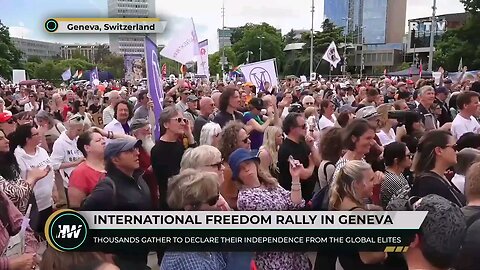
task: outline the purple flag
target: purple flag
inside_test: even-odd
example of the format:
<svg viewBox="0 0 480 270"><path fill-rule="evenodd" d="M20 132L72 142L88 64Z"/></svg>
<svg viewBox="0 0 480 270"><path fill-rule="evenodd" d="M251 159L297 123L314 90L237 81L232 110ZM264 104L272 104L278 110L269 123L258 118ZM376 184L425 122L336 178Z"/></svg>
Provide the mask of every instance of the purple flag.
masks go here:
<svg viewBox="0 0 480 270"><path fill-rule="evenodd" d="M155 122L154 132L155 140L158 140L160 136L160 128L158 120L163 109L162 107L164 95L163 87L161 77L161 71L159 63L158 54L158 49L156 44L149 38L145 36L145 60L147 75L147 85L149 92L151 98L154 106Z"/></svg>
<svg viewBox="0 0 480 270"><path fill-rule="evenodd" d="M95 68L91 70L90 75L90 83L92 86L96 86L99 85L100 82L99 81L98 69L96 66Z"/></svg>

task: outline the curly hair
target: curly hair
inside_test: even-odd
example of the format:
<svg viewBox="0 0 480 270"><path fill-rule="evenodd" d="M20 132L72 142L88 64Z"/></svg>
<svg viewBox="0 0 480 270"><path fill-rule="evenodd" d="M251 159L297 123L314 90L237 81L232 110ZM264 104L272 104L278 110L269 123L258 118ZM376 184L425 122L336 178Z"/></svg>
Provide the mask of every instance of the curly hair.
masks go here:
<svg viewBox="0 0 480 270"><path fill-rule="evenodd" d="M341 133L342 135L342 128L331 127L322 137L320 143L320 153L323 159L335 163L339 160L343 149L342 140Z"/></svg>
<svg viewBox="0 0 480 270"><path fill-rule="evenodd" d="M244 129L244 124L240 122L236 121L229 121L223 129L221 133L221 138L219 144L219 149L222 154L222 158L227 161L232 152L236 150L238 147L238 135L241 129Z"/></svg>

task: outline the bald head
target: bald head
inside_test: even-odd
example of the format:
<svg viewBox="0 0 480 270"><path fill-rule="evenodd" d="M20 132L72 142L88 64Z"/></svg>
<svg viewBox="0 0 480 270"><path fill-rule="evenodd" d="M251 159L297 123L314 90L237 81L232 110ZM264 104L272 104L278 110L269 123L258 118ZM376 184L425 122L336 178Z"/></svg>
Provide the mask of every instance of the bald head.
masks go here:
<svg viewBox="0 0 480 270"><path fill-rule="evenodd" d="M221 93L222 92L214 92L213 94L212 92L211 98L214 102L215 105L218 109L219 104L219 100Z"/></svg>
<svg viewBox="0 0 480 270"><path fill-rule="evenodd" d="M202 97L200 100L200 112L203 116L207 117L211 114L212 114L215 107L215 105L213 99L209 97Z"/></svg>

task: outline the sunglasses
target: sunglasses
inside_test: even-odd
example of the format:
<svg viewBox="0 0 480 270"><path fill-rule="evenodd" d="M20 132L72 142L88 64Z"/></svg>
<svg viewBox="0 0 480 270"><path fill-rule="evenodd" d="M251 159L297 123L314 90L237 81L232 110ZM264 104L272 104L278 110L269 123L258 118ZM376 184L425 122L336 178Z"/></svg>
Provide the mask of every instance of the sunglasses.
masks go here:
<svg viewBox="0 0 480 270"><path fill-rule="evenodd" d="M223 158L220 162L213 164L207 166L212 167L217 167L217 170L221 171L219 170L221 170L224 163L224 162Z"/></svg>
<svg viewBox="0 0 480 270"><path fill-rule="evenodd" d="M83 116L75 116L77 117L73 117L68 120L70 121L81 121L85 120L85 117Z"/></svg>
<svg viewBox="0 0 480 270"><path fill-rule="evenodd" d="M189 121L185 118L177 117L179 118L173 118L170 120L175 120L179 123L182 123L183 120L183 123L187 124L188 122Z"/></svg>
<svg viewBox="0 0 480 270"><path fill-rule="evenodd" d="M215 206L218 201L220 196L219 192L218 194L206 200L206 201L194 203L193 206L194 209L199 209L202 204L208 204L210 206Z"/></svg>
<svg viewBox="0 0 480 270"><path fill-rule="evenodd" d="M310 106L315 104L312 102L309 102L305 103L306 106Z"/></svg>
<svg viewBox="0 0 480 270"><path fill-rule="evenodd" d="M453 150L457 151L458 146L456 145L458 144L455 144L451 145L447 145L443 148L449 148L450 146Z"/></svg>
<svg viewBox="0 0 480 270"><path fill-rule="evenodd" d="M250 139L250 136L247 136L246 138L241 141L244 143L248 143Z"/></svg>

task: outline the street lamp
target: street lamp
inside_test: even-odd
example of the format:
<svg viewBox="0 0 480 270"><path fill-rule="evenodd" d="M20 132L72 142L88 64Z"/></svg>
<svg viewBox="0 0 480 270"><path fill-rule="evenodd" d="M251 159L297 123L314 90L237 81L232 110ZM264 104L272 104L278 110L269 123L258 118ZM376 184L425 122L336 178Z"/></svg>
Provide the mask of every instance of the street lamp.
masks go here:
<svg viewBox="0 0 480 270"><path fill-rule="evenodd" d="M343 18L341 19L346 21L346 23L344 33L344 49L343 56L344 60L343 71L344 76L346 76L347 62L347 54L346 56L347 48L347 39L348 31L349 21L352 19L348 17L347 18Z"/></svg>
<svg viewBox="0 0 480 270"><path fill-rule="evenodd" d="M312 7L311 11L312 15L311 24L311 29L310 46L310 76L313 72L313 54L314 34L314 0L312 0Z"/></svg>
<svg viewBox="0 0 480 270"><path fill-rule="evenodd" d="M249 63L249 56L254 53L252 51L248 51L246 52L247 54L246 63Z"/></svg>
<svg viewBox="0 0 480 270"><path fill-rule="evenodd" d="M360 78L364 77L363 76L364 64L364 42L363 31L366 27L365 26L361 26L360 28L359 26L359 33L361 44L360 43L361 48L360 71Z"/></svg>
<svg viewBox="0 0 480 270"><path fill-rule="evenodd" d="M266 37L262 36L257 36L257 39L260 39L259 53L260 61L262 60L262 40Z"/></svg>
<svg viewBox="0 0 480 270"><path fill-rule="evenodd" d="M433 71L433 67L434 43L434 39L436 31L436 0L433 0L432 13L432 19L430 31L430 43L429 54L428 69L429 71Z"/></svg>

